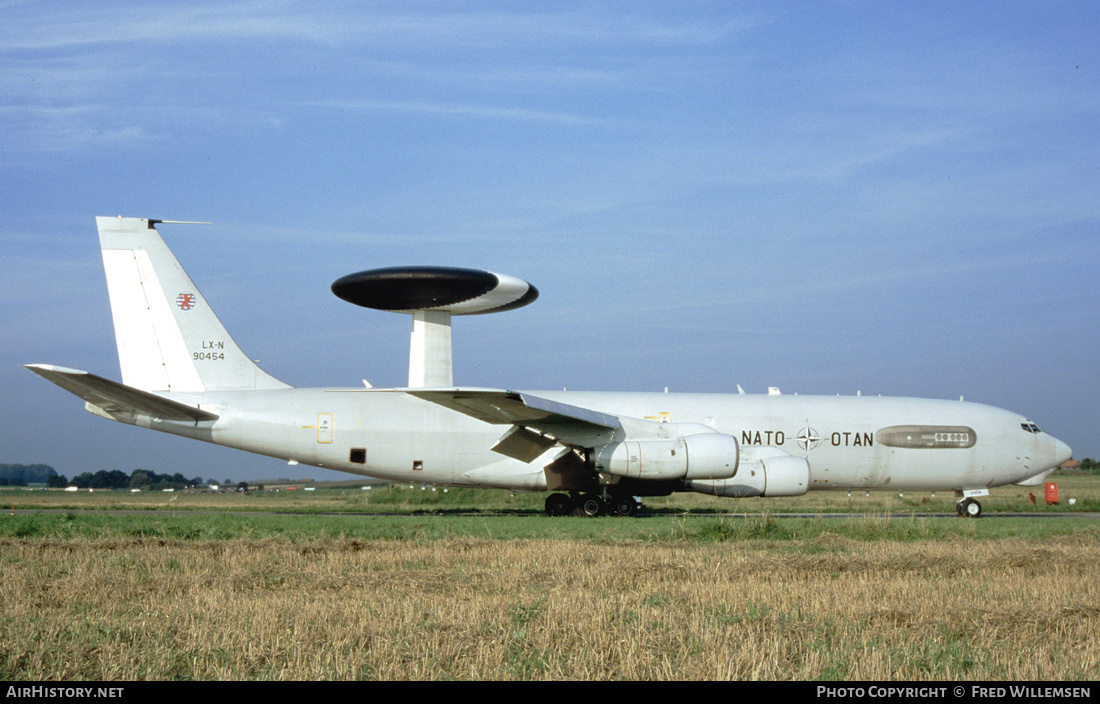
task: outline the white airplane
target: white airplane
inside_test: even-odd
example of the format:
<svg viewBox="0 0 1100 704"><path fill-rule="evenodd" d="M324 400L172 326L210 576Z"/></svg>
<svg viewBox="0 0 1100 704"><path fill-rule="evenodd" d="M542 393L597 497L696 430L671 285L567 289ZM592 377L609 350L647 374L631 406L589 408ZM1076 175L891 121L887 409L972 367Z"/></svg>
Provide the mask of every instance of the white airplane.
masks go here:
<svg viewBox="0 0 1100 704"><path fill-rule="evenodd" d="M294 388L265 373L237 346L154 227L158 220L97 217L123 382L117 382L83 371L36 363L26 367L84 400L87 411L113 420L308 465L401 482L545 492L548 515L635 515L639 498L688 491L726 497L791 496L825 490L954 491L959 515L977 517L991 486L1039 484L1072 455L1070 448L1017 413L971 402L905 398L784 395L773 389L766 395L713 394L523 391L453 386L450 317L511 309L534 300L538 291L517 278L473 270L417 267L373 270L344 277L333 284L333 293L356 304L412 314L409 386L402 388Z"/></svg>

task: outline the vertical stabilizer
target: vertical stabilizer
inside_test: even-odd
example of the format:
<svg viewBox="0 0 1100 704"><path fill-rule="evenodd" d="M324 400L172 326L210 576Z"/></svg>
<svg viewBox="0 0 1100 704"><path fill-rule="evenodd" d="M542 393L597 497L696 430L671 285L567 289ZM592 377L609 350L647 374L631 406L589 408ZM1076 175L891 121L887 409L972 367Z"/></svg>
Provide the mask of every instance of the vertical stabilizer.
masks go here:
<svg viewBox="0 0 1100 704"><path fill-rule="evenodd" d="M218 390L289 388L285 384L265 373L241 351L154 227L158 220L131 218L97 217L97 221L123 381L126 385L149 391L196 392Z"/></svg>

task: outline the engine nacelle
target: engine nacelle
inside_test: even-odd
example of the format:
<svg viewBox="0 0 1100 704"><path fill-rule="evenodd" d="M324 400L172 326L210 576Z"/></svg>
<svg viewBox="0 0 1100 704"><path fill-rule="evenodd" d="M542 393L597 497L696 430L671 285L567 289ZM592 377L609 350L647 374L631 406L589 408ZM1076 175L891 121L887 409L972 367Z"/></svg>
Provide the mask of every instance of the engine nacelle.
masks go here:
<svg viewBox="0 0 1100 704"><path fill-rule="evenodd" d="M704 481L694 480L685 483L685 488L695 492L732 498L749 497L799 496L807 493L810 481L810 468L806 459L775 450L774 454L767 454L742 463L736 477L715 481Z"/></svg>
<svg viewBox="0 0 1100 704"><path fill-rule="evenodd" d="M738 443L733 436L712 432L669 438L648 438L612 443L595 449L591 455L596 471L629 478L651 480L690 479L728 479L737 473L739 458Z"/></svg>

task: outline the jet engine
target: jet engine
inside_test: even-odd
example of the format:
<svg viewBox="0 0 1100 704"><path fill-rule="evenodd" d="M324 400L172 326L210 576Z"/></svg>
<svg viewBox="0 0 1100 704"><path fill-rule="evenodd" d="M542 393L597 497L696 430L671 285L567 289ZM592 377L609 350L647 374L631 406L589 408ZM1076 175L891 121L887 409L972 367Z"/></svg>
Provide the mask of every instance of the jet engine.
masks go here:
<svg viewBox="0 0 1100 704"><path fill-rule="evenodd" d="M791 455L775 448L751 448L744 453L749 456L743 457L736 477L707 481L694 480L685 482L685 489L699 493L735 498L740 497L751 497L798 496L807 493L810 481L810 467L806 459Z"/></svg>
<svg viewBox="0 0 1100 704"><path fill-rule="evenodd" d="M590 458L597 471L627 478L650 480L693 479L729 479L737 473L739 458L738 441L732 436L711 431L702 433L665 438L652 438L630 439L601 446L592 451Z"/></svg>

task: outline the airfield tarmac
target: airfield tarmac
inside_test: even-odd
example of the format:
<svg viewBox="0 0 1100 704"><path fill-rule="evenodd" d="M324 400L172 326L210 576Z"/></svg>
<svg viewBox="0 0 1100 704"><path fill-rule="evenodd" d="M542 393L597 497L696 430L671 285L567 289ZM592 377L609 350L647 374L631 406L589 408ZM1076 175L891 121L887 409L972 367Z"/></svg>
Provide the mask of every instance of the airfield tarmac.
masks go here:
<svg viewBox="0 0 1100 704"><path fill-rule="evenodd" d="M674 517L685 519L725 518L732 519L818 519L825 518L848 519L889 519L894 520L927 519L984 520L1022 518L1033 519L1100 520L1100 512L1007 512L985 513L978 519L964 519L953 513L904 512L888 513L847 512L829 513L762 513L728 512L688 513L647 512L643 510L632 518L614 517L600 517L624 521ZM444 512L416 510L400 512L321 512L213 510L195 509L114 509L109 512L116 515L152 515L163 516L187 514L194 515L280 516L368 517L422 518L473 517L491 518L496 517L544 518L549 521L600 520L573 516L567 517L549 517L541 512L494 512L490 511ZM18 508L9 510L10 515L47 514L68 514L72 509L28 509Z"/></svg>

